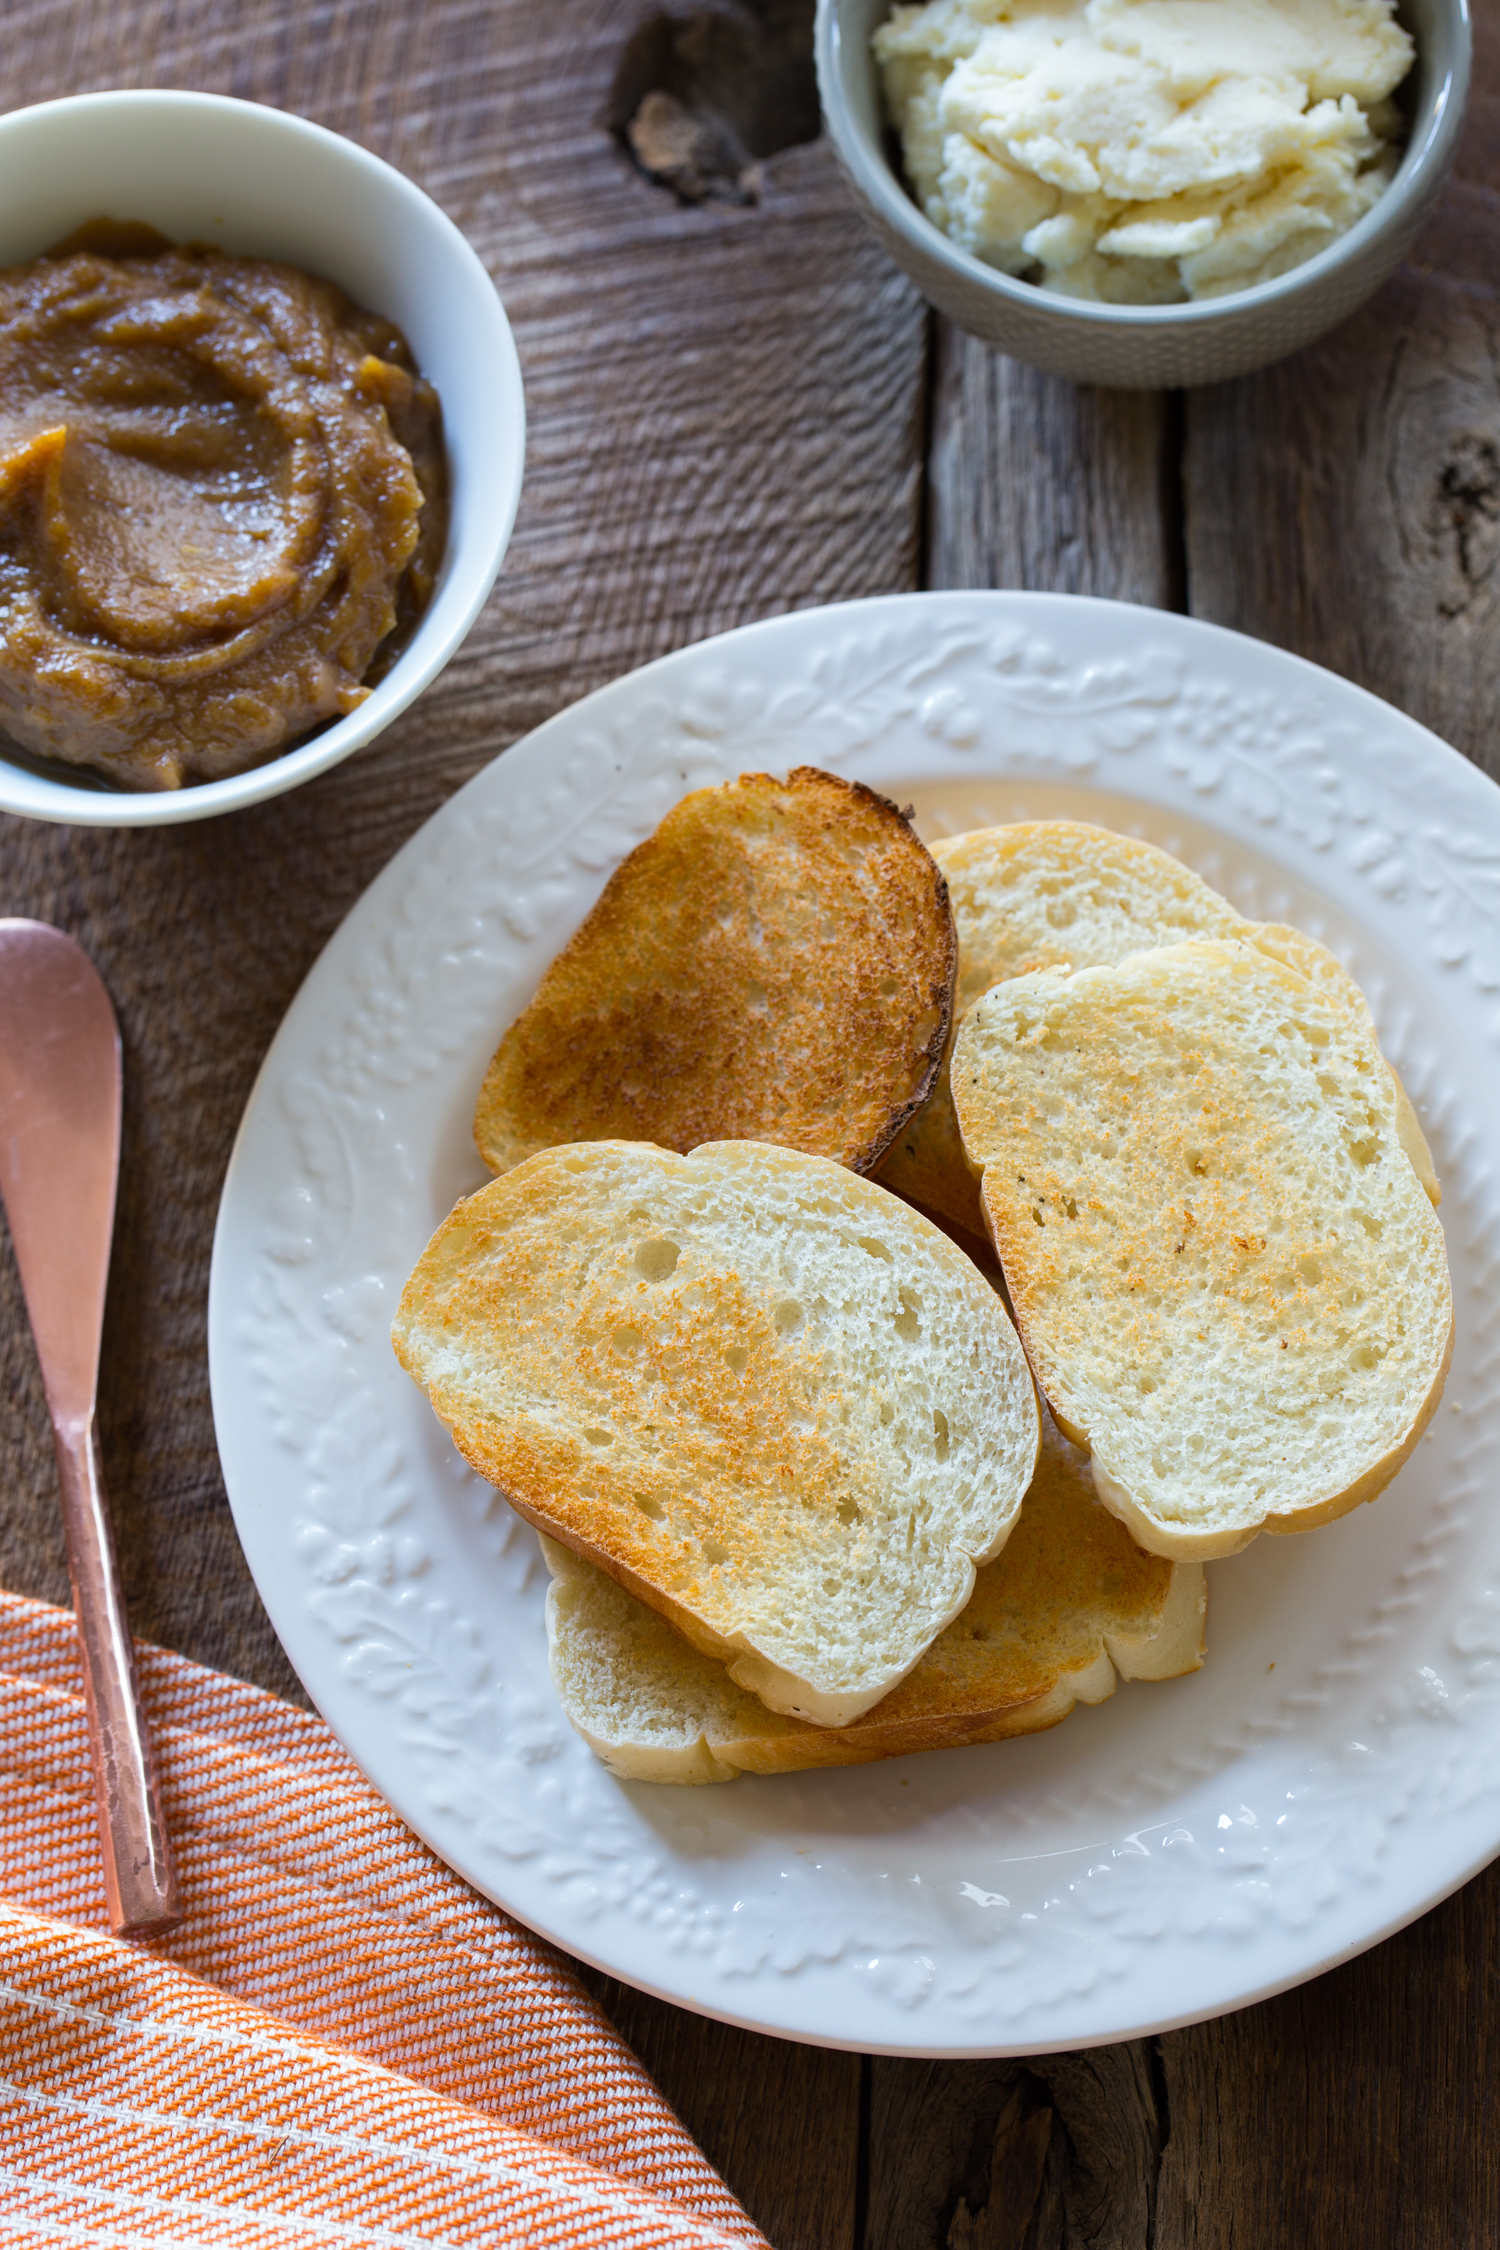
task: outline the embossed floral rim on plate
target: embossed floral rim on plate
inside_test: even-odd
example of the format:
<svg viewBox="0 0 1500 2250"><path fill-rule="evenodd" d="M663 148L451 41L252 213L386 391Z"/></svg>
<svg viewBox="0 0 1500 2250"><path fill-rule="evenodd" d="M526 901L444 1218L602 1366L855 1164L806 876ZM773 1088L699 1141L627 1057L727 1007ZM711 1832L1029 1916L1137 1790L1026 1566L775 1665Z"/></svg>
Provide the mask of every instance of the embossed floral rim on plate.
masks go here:
<svg viewBox="0 0 1500 2250"><path fill-rule="evenodd" d="M549 722L478 775L407 844L350 913L289 1010L250 1100L224 1192L211 1278L210 1349L217 1432L238 1529L274 1623L311 1695L379 1789L443 1857L486 1894L569 1950L672 2001L761 2030L860 2050L953 2056L1035 2052L1105 2042L1206 2018L1306 1979L1404 1924L1500 1852L1500 1514L1489 1497L1500 1450L1500 1187L1488 1140L1500 1107L1500 791L1423 728L1333 676L1255 642L1166 614L1054 595L913 594L796 614L700 644L625 678ZM390 1352L387 1326L404 1277L438 1219L483 1177L468 1134L475 1094L493 1045L619 860L691 787L809 761L916 800L926 831L1059 812L1133 830L1178 851L1249 913L1297 922L1335 948L1362 982L1435 1148L1455 1287L1459 1339L1445 1403L1403 1475L1377 1503L1314 1535L1265 1539L1211 1569L1208 1667L1184 1682L1132 1684L1041 1737L839 1771L691 1789L617 1783L562 1721L547 1677L536 1539L463 1465Z"/></svg>

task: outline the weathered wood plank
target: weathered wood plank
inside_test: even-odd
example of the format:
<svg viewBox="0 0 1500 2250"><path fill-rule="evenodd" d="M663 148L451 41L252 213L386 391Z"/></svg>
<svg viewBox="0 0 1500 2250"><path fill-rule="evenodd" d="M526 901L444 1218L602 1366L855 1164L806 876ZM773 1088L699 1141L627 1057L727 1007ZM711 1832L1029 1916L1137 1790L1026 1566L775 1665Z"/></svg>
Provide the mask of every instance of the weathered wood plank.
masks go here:
<svg viewBox="0 0 1500 2250"><path fill-rule="evenodd" d="M1092 595L1175 608L1182 606L1179 493L1180 414L1178 401L1164 395L1085 389L1006 358L938 319L928 502L927 583L935 587L998 586Z"/></svg>
<svg viewBox="0 0 1500 2250"><path fill-rule="evenodd" d="M1184 468L1188 599L1192 611L1297 650L1368 686L1433 727L1496 774L1492 683L1500 650L1500 276L1495 220L1500 208L1500 24L1479 12L1479 78L1457 178L1412 260L1370 306L1323 344L1273 370L1189 397ZM1500 1954L1500 1878L1493 1869L1415 1927L1347 1967L1281 1999L1160 2042L1171 2120L1159 2191L1158 2250L1276 2250L1313 2241L1336 2250L1491 2242L1500 2230L1500 2189L1489 2157L1500 2131L1500 2103L1490 2066L1490 2013Z"/></svg>
<svg viewBox="0 0 1500 2250"><path fill-rule="evenodd" d="M1185 400L1183 573L1174 564L1172 408L1159 401L1091 399L944 335L935 401L929 568L932 583L1050 585L1167 603L1288 645L1373 687L1500 773L1490 717L1500 638L1500 265L1500 26L1480 17L1481 71L1459 178L1413 261L1370 308L1321 347L1261 376ZM1491 2151L1500 2119L1491 2084L1487 2003L1495 1985L1500 1880L1492 1871L1414 1929L1312 1987L1221 2022L1125 2049L1005 2067L876 2064L871 2245L1099 2246L1099 2250L1278 2250L1315 2241L1329 2250L1493 2241L1500 2227ZM1043 2115L1052 2108L1045 2154L1016 2128ZM894 2183L880 2232L877 2177ZM1086 2204L1096 2182L1107 2181L1110 2206Z"/></svg>
<svg viewBox="0 0 1500 2250"><path fill-rule="evenodd" d="M443 680L379 744L336 773L265 809L182 829L122 836L0 823L0 907L64 923L92 950L116 998L128 1053L125 1175L104 1356L101 1415L132 1615L140 1631L279 1690L296 1688L244 1571L221 1489L209 1408L202 1327L214 1209L236 1121L274 1027L329 932L393 849L467 775L529 726L603 680L703 633L815 601L908 587L917 581L925 314L858 225L821 144L769 156L757 206L686 209L638 172L605 123L614 70L650 5L561 0L547 9L444 0L413 17L390 0L348 0L306 11L258 0L234 12L141 0L107 11L28 0L8 15L3 90L12 104L109 84L187 84L280 103L361 139L419 179L456 218L492 267L518 332L530 412L528 483L517 533L497 595ZM0 1430L0 1579L55 1600L67 1598L42 1402L7 1246L0 1253L0 1387L11 1408Z"/></svg>
<svg viewBox="0 0 1500 2250"><path fill-rule="evenodd" d="M1495 2063L1495 1996L1500 1976L1500 1870L1491 1869L1411 1929L1348 1966L1273 2002L1162 2041L1172 2125L1161 2178L1157 2250L1298 2250L1315 2243L1323 2250L1464 2250L1500 2240L1500 2174L1494 2161L1500 2125Z"/></svg>
<svg viewBox="0 0 1500 2250"><path fill-rule="evenodd" d="M1478 83L1454 181L1411 260L1369 305L1322 344L1256 376L1196 393L1188 401L1184 472L1189 605L1194 613L1274 641L1351 677L1431 726L1494 774L1500 772L1493 722L1493 684L1500 656L1500 28L1492 10L1475 14Z"/></svg>
<svg viewBox="0 0 1500 2250"><path fill-rule="evenodd" d="M231 12L193 0L127 0L113 11L27 0L8 11L2 94L10 105L109 84L189 85L272 102L351 134L419 179L464 228L494 273L518 334L531 420L526 495L503 581L465 648L435 688L381 743L332 776L260 811L183 829L115 836L0 821L0 910L56 920L82 938L103 970L123 1021L127 1077L124 1182L104 1351L101 1416L129 1602L138 1631L288 1695L300 1692L249 1582L226 1507L213 1440L203 1330L214 1209L238 1116L274 1027L329 932L395 847L476 767L545 716L610 677L700 635L781 610L917 584L926 316L849 210L826 147L804 144L764 158L758 204L685 209L638 173L605 124L619 56L653 11L647 1L436 0L416 15L388 0L342 0L307 10L256 0ZM615 1987L611 2005L780 2250L852 2245L860 2063L749 2038ZM46 1421L9 1248L0 1229L0 1581L54 1600L68 1599Z"/></svg>
<svg viewBox="0 0 1500 2250"><path fill-rule="evenodd" d="M1181 429L1180 402L1163 396L1082 389L1007 359L937 319L927 502L927 583L934 587L1015 586L1180 607L1182 595L1178 474ZM1054 2250L1084 2244L1110 2250L1145 2250L1151 2238L1161 2140L1154 2055L1145 2041L1087 2055L1035 2059L1024 2065L873 2062L867 2250Z"/></svg>

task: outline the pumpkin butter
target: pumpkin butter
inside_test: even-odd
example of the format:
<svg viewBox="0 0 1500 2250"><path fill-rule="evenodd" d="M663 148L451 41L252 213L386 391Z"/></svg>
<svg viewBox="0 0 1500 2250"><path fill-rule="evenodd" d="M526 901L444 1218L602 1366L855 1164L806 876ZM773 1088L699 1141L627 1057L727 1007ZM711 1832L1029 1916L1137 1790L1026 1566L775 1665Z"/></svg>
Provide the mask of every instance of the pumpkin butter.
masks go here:
<svg viewBox="0 0 1500 2250"><path fill-rule="evenodd" d="M356 708L416 622L430 593L447 529L439 404L394 325L353 305L337 288L287 265L172 245L151 230L98 223L47 257L0 273L0 728L31 753L96 769L128 789L163 790L234 774L274 756L303 733Z"/></svg>

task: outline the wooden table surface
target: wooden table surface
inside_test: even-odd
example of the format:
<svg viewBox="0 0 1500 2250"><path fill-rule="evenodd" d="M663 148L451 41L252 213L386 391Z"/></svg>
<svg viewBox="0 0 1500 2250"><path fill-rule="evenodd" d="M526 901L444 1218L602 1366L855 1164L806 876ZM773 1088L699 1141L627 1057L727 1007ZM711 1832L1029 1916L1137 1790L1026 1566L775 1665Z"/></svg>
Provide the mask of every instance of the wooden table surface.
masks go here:
<svg viewBox="0 0 1500 2250"><path fill-rule="evenodd" d="M430 190L488 261L516 329L530 405L529 471L519 524L496 595L449 671L377 744L331 775L256 811L193 825L118 835L0 820L0 911L55 920L91 949L118 1003L126 1051L125 1177L105 1340L101 1425L136 1631L300 1700L239 1553L216 1458L203 1333L213 1216L236 1123L268 1039L330 931L393 851L471 773L536 723L601 682L702 635L809 604L923 586L1020 586L1110 595L1190 612L1297 650L1386 696L1498 774L1492 726L1500 621L1500 28L1481 11L1479 76L1456 178L1412 260L1372 304L1324 344L1258 377L1183 396L1087 393L997 357L930 316L860 227L810 108L809 0L244 0L231 10L207 0L13 0L0 65L6 107L116 84L203 87L297 110L375 149ZM589 1978L778 2250L1282 2250L1451 2250L1500 2242L1500 2079L1490 2047L1500 1972L1500 1870L1493 1869L1399 1937L1285 1998L1164 2038L1018 2064L869 2061L735 2032ZM60 1602L68 1598L44 1408L8 1245L0 1235L0 1582ZM700 76L717 73L760 161L748 200L687 205L635 167L616 130L654 87L690 103Z"/></svg>

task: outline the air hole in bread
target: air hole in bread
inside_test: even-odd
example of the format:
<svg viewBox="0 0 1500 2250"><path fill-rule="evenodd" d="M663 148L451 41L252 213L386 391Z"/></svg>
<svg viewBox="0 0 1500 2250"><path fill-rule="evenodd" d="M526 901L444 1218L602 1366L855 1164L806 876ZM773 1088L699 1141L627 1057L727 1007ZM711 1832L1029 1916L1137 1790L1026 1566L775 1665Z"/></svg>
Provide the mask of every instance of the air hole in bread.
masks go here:
<svg viewBox="0 0 1500 2250"><path fill-rule="evenodd" d="M677 1266L680 1254L679 1245L665 1238L653 1237L640 1244L634 1255L634 1269L641 1279L650 1283L657 1283L670 1278Z"/></svg>
<svg viewBox="0 0 1500 2250"><path fill-rule="evenodd" d="M903 1310L894 1318L894 1325L898 1334L908 1341L915 1341L920 1333L921 1300L914 1289L903 1284L898 1291Z"/></svg>
<svg viewBox="0 0 1500 2250"><path fill-rule="evenodd" d="M745 1003L748 1011L755 1013L765 1013L769 1006L769 994L762 984L752 981L746 987Z"/></svg>
<svg viewBox="0 0 1500 2250"><path fill-rule="evenodd" d="M933 1420L936 1458L941 1462L948 1458L950 1447L950 1435L948 1422L945 1414L940 1409L933 1409Z"/></svg>
<svg viewBox="0 0 1500 2250"><path fill-rule="evenodd" d="M899 981L894 977L888 976L881 981L878 988L879 996L888 998L896 996L900 990Z"/></svg>
<svg viewBox="0 0 1500 2250"><path fill-rule="evenodd" d="M597 1447L607 1447L613 1444L614 1440L612 1433L601 1428L591 1427L585 1429L583 1434L587 1442Z"/></svg>
<svg viewBox="0 0 1500 2250"><path fill-rule="evenodd" d="M637 1495L634 1504L639 1513L654 1522L664 1521L665 1511L661 1503L648 1496Z"/></svg>
<svg viewBox="0 0 1500 2250"><path fill-rule="evenodd" d="M773 1317L774 1323L779 1333L786 1335L792 1333L802 1324L804 1318L803 1307L794 1299L785 1299L775 1307Z"/></svg>
<svg viewBox="0 0 1500 2250"><path fill-rule="evenodd" d="M1378 1239L1382 1236L1384 1231L1382 1223L1371 1214L1360 1211L1355 1213L1356 1218L1367 1234L1374 1238Z"/></svg>
<svg viewBox="0 0 1500 2250"><path fill-rule="evenodd" d="M711 1538L703 1541L702 1550L704 1559L711 1567L721 1565L729 1560L729 1549Z"/></svg>
<svg viewBox="0 0 1500 2250"><path fill-rule="evenodd" d="M879 1419L882 1427L889 1427L894 1419L894 1408L889 1401L883 1401L879 1409Z"/></svg>
<svg viewBox="0 0 1500 2250"><path fill-rule="evenodd" d="M839 1504L836 1512L839 1522L847 1528L863 1520L859 1509L852 1497L846 1496Z"/></svg>
<svg viewBox="0 0 1500 2250"><path fill-rule="evenodd" d="M892 1262L892 1253L886 1244L874 1237L858 1237L858 1245L871 1256L886 1262Z"/></svg>
<svg viewBox="0 0 1500 2250"><path fill-rule="evenodd" d="M632 1325L626 1324L616 1328L613 1332L611 1341L615 1349L624 1352L639 1348L643 1341L642 1331Z"/></svg>
<svg viewBox="0 0 1500 2250"><path fill-rule="evenodd" d="M748 1349L742 1345L733 1345L724 1350L723 1357L731 1372L738 1376L743 1375L748 1365L750 1355Z"/></svg>
<svg viewBox="0 0 1500 2250"><path fill-rule="evenodd" d="M1367 1167L1378 1160L1380 1151L1378 1139L1360 1139L1348 1138L1345 1143L1353 1162L1361 1168Z"/></svg>

